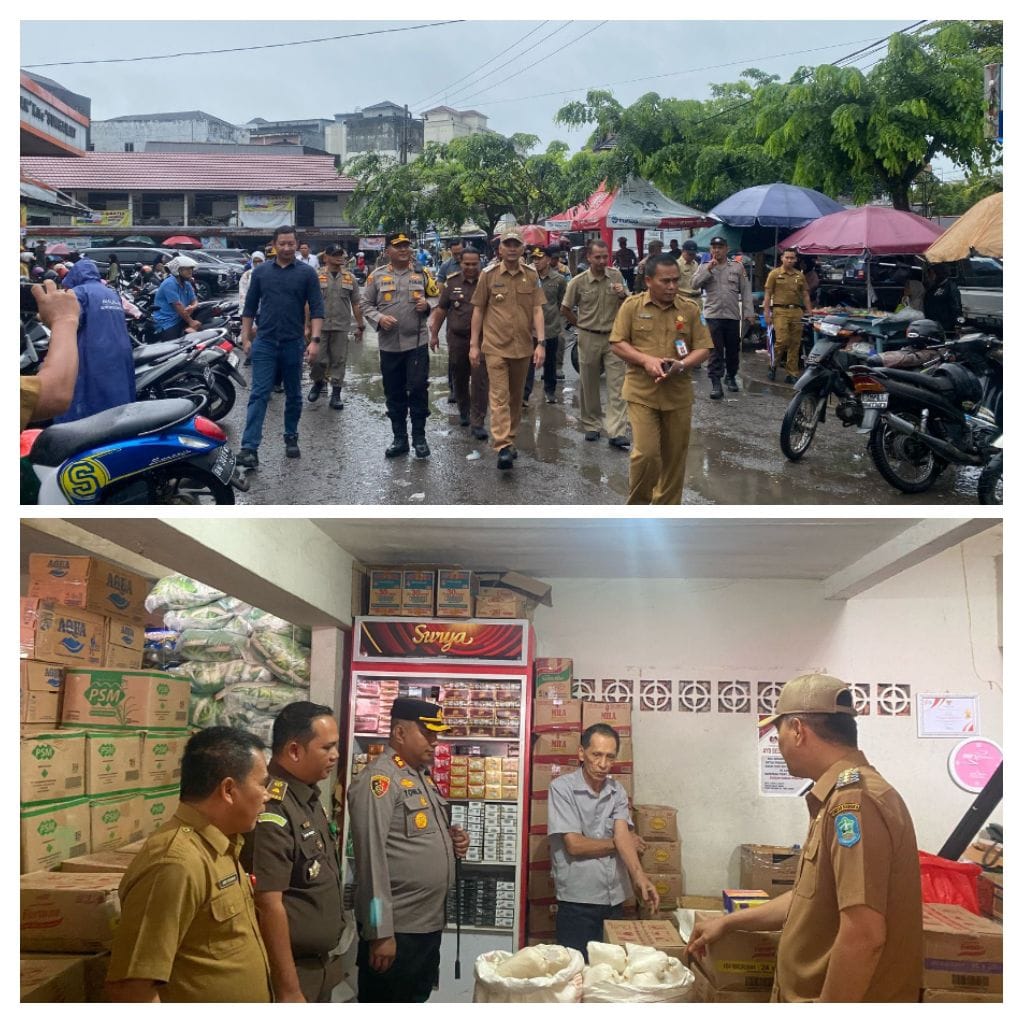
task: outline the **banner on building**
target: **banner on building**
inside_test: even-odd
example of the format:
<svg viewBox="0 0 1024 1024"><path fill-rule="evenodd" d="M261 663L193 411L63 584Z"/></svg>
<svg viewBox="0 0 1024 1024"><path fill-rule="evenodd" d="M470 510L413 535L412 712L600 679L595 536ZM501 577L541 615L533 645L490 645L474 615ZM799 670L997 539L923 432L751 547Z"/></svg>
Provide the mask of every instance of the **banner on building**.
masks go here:
<svg viewBox="0 0 1024 1024"><path fill-rule="evenodd" d="M385 240L384 236L359 236L358 243L359 250L382 250L385 245Z"/></svg>
<svg viewBox="0 0 1024 1024"><path fill-rule="evenodd" d="M293 225L295 215L295 201L294 196L262 194L241 194L238 198L238 208L239 226L251 228L273 228Z"/></svg>
<svg viewBox="0 0 1024 1024"><path fill-rule="evenodd" d="M112 210L92 211L91 213L72 217L73 226L91 226L95 225L107 227L127 227L132 226L131 210Z"/></svg>

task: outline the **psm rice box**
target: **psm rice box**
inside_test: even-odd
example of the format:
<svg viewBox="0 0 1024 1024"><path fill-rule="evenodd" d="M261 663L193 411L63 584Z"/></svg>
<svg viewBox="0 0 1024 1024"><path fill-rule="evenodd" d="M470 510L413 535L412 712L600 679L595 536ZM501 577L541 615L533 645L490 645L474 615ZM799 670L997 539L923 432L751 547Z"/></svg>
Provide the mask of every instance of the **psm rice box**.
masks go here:
<svg viewBox="0 0 1024 1024"><path fill-rule="evenodd" d="M50 802L84 796L84 776L86 761L86 737L83 731L76 730L24 732L21 738L21 776L21 803Z"/></svg>
<svg viewBox="0 0 1024 1024"><path fill-rule="evenodd" d="M47 804L22 806L20 818L20 849L21 869L23 873L56 868L63 860L88 853L90 849L90 812L88 798L82 797Z"/></svg>
<svg viewBox="0 0 1024 1024"><path fill-rule="evenodd" d="M120 728L185 728L188 724L190 684L188 679L157 672L95 669L69 672L65 678L65 691L61 722L68 724Z"/></svg>
<svg viewBox="0 0 1024 1024"><path fill-rule="evenodd" d="M142 823L144 808L144 799L142 793L128 793L90 800L89 805L92 852L115 848L144 837Z"/></svg>

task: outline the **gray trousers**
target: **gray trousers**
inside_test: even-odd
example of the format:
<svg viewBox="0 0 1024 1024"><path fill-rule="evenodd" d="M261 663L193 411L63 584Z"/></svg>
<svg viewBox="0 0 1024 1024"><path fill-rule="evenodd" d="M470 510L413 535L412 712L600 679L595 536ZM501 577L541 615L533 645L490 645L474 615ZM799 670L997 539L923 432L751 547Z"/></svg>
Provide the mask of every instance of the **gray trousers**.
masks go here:
<svg viewBox="0 0 1024 1024"><path fill-rule="evenodd" d="M319 383L328 378L332 386L340 387L344 381L349 343L351 336L349 330L323 330L317 358L310 370L311 381Z"/></svg>

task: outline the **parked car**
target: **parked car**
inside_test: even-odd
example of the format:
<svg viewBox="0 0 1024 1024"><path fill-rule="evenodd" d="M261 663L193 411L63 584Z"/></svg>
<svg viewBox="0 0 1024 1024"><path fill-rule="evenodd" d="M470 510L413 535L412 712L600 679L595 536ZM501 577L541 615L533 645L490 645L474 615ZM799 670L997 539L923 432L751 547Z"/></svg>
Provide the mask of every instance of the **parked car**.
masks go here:
<svg viewBox="0 0 1024 1024"><path fill-rule="evenodd" d="M104 275L109 267L111 255L115 256L123 269L130 272L135 264L151 264L162 254L166 261L180 254L196 257L197 252L158 247L132 246L89 247L81 252L83 257L93 260ZM198 298L204 300L237 287L239 275L233 268L216 260L209 262L197 260L199 264L193 277Z"/></svg>
<svg viewBox="0 0 1024 1024"><path fill-rule="evenodd" d="M205 268L209 271L214 271L219 274L228 273L229 277L229 282L225 290L232 290L236 288L243 269L240 265L223 260L218 255L202 250L188 250L187 254L199 263L197 270Z"/></svg>
<svg viewBox="0 0 1024 1024"><path fill-rule="evenodd" d="M212 248L203 251L216 258L235 267L239 268L239 272L243 272L249 265L251 252L243 249L230 249Z"/></svg>
<svg viewBox="0 0 1024 1024"><path fill-rule="evenodd" d="M967 322L987 331L993 331L1002 337L1002 321L1003 303L1002 286L1003 268L1001 260L988 257L976 256L956 262L953 276L959 291L964 318Z"/></svg>

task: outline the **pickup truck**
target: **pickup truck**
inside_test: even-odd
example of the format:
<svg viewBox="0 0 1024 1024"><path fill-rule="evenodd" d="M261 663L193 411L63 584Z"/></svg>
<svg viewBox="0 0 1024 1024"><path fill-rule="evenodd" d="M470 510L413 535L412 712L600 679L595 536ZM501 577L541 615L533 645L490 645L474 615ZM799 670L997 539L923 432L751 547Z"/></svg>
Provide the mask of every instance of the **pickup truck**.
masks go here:
<svg viewBox="0 0 1024 1024"><path fill-rule="evenodd" d="M953 274L960 296L963 317L969 323L981 329L994 332L1001 337L1003 313L1002 278L1003 272L1002 261L988 257L975 256L956 262Z"/></svg>

